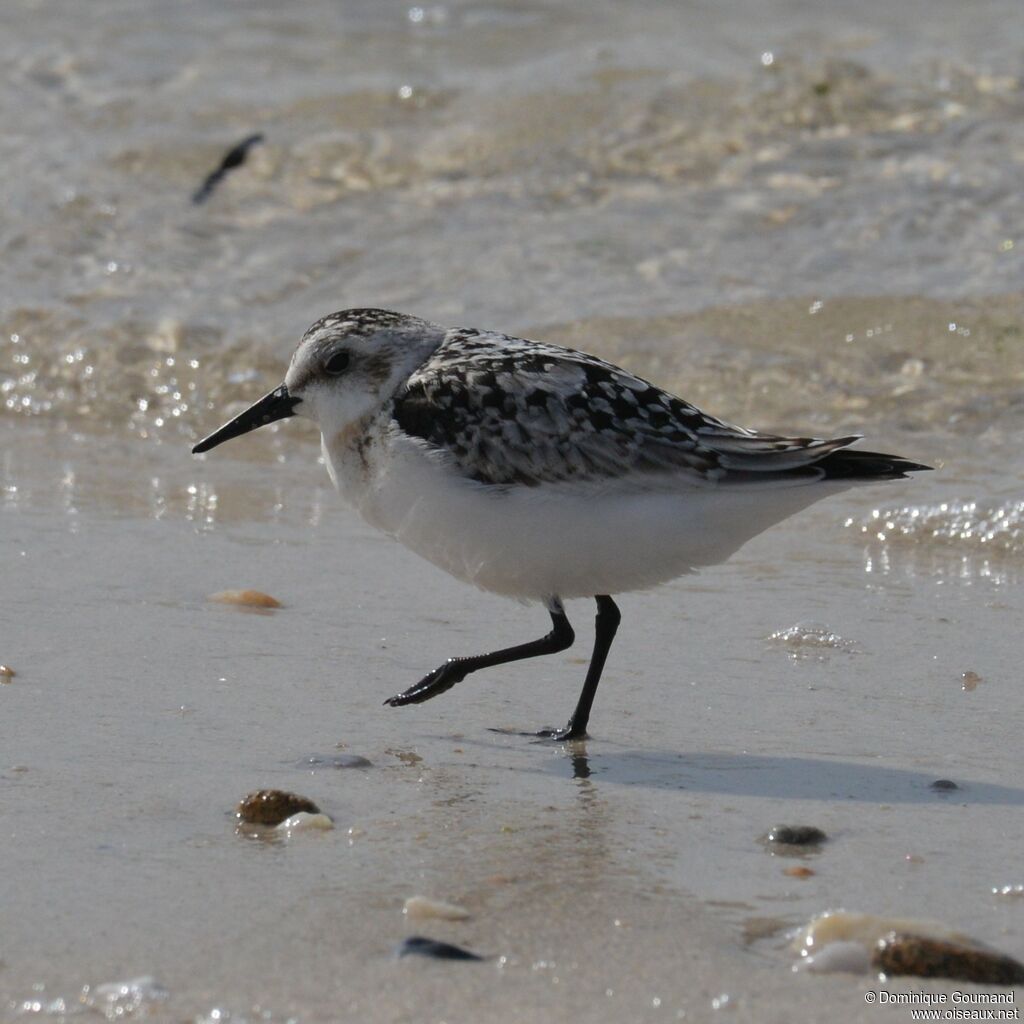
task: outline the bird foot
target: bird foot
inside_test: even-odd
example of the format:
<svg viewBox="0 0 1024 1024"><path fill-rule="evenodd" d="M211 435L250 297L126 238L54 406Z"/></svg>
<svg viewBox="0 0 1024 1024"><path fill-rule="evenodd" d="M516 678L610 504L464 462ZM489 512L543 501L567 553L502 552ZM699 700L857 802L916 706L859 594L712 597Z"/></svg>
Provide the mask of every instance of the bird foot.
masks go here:
<svg viewBox="0 0 1024 1024"><path fill-rule="evenodd" d="M557 741L567 741L584 740L588 738L588 734L585 729L576 729L571 722L564 727L560 729L552 727L546 727L531 734L541 738Z"/></svg>
<svg viewBox="0 0 1024 1024"><path fill-rule="evenodd" d="M459 667L456 659L452 659L431 672L412 687L384 701L385 706L397 707L426 701L445 692L463 679L467 673Z"/></svg>
<svg viewBox="0 0 1024 1024"><path fill-rule="evenodd" d="M570 722L566 727L560 729L552 727L546 727L536 731L525 731L508 728L490 728L489 731L503 734L529 737L552 740L557 742L583 740L589 738L585 729L576 730Z"/></svg>

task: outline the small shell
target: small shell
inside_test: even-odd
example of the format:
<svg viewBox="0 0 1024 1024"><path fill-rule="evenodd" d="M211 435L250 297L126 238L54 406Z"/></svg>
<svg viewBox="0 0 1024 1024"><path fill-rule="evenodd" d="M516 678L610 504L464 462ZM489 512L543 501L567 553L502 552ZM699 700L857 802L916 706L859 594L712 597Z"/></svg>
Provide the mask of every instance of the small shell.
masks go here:
<svg viewBox="0 0 1024 1024"><path fill-rule="evenodd" d="M0 682L4 683L8 682L17 675L16 671L12 668L4 664L0 664Z"/></svg>
<svg viewBox="0 0 1024 1024"><path fill-rule="evenodd" d="M405 901L403 913L411 919L417 919L438 918L451 921L467 920L471 915L468 911L457 905L420 896L414 896Z"/></svg>
<svg viewBox="0 0 1024 1024"><path fill-rule="evenodd" d="M311 800L293 793L277 790L261 790L249 794L237 805L236 815L243 823L276 826L300 812L316 815L320 813L320 809Z"/></svg>
<svg viewBox="0 0 1024 1024"><path fill-rule="evenodd" d="M282 607L281 602L270 595L257 590L245 589L241 590L225 590L209 595L208 600L214 602L239 606L268 609L274 609Z"/></svg>
<svg viewBox="0 0 1024 1024"><path fill-rule="evenodd" d="M982 676L972 670L966 670L961 675L961 683L963 692L973 692L980 683L984 681Z"/></svg>
<svg viewBox="0 0 1024 1024"><path fill-rule="evenodd" d="M872 954L871 965L886 975L905 975L973 982L980 985L1007 986L1024 984L1024 965L1010 957L984 948L910 934L900 934L894 931L879 940Z"/></svg>

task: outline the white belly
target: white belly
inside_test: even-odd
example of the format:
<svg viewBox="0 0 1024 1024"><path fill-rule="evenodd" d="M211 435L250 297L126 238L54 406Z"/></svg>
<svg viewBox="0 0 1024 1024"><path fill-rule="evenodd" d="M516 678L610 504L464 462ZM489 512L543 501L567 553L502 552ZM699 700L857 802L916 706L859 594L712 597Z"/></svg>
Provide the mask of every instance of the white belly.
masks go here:
<svg viewBox="0 0 1024 1024"><path fill-rule="evenodd" d="M595 485L485 486L462 477L425 454L419 444L404 437L392 437L360 454L348 449L325 452L331 476L341 492L367 520L448 573L485 590L521 599L542 600L555 596L567 599L649 588L701 567L720 563L758 533L820 499L845 488L836 484L713 486L664 486L657 491L626 478Z"/></svg>

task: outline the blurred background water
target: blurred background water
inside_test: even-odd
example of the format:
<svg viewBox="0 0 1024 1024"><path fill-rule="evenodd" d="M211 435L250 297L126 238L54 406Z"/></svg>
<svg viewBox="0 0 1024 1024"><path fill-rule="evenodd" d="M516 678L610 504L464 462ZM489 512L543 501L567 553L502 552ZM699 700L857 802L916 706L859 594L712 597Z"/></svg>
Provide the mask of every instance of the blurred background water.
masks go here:
<svg viewBox="0 0 1024 1024"><path fill-rule="evenodd" d="M957 501L979 499L973 475L992 464L987 488L1018 487L1024 384L1021 289L1024 272L1024 25L1017 0L845 4L730 0L725 3L450 3L421 6L390 2L99 3L9 0L0 37L0 148L6 199L0 230L0 477L8 503L73 503L114 490L117 503L188 517L204 484L187 444L277 381L300 332L320 314L348 306L388 306L449 323L544 335L620 361L718 414L763 429L868 433L947 465ZM231 145L255 131L266 137L202 206L189 198ZM273 435L252 440L234 458L288 457ZM148 489L110 482L132 460L126 478L156 480ZM282 503L275 492L249 505L264 512ZM101 433L106 459L80 438ZM35 444L60 456L39 460Z"/></svg>
<svg viewBox="0 0 1024 1024"><path fill-rule="evenodd" d="M865 376L857 349L867 349L879 370L901 370L911 352L911 385L970 350L1000 342L993 377L1020 379L1017 306L983 303L971 312L990 327L970 334L944 303L1019 293L1024 274L1022 166L1024 162L1024 30L1017 1L844 3L452 3L417 6L393 2L163 3L9 0L0 37L0 159L5 170L5 213L0 229L0 389L4 422L36 418L181 443L209 425L211 406L254 393L275 376L306 324L326 311L349 306L390 306L446 322L525 331L602 317L624 318L615 328L581 332L580 346L609 351L688 393L694 373L719 398L720 414L741 413L749 381L797 329L801 358L775 371L797 383L834 358L852 361L851 380ZM650 331L651 317L743 306L735 325L719 317L696 360L671 325ZM202 207L188 198L230 145L257 130L267 138ZM887 296L935 301L891 304L805 322L833 298ZM781 317L759 304L786 296L802 300ZM757 346L756 365L731 364L749 344ZM760 400L762 421L778 419L770 397Z"/></svg>

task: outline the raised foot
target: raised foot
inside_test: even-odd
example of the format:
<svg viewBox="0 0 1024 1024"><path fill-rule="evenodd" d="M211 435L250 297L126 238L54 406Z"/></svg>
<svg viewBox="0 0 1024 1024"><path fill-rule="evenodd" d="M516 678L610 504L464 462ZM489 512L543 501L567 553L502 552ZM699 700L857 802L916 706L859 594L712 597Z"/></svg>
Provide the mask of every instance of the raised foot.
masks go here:
<svg viewBox="0 0 1024 1024"><path fill-rule="evenodd" d="M446 691L466 677L466 671L460 667L457 660L452 659L430 673L413 686L402 692L384 701L385 706L397 707L426 701Z"/></svg>

